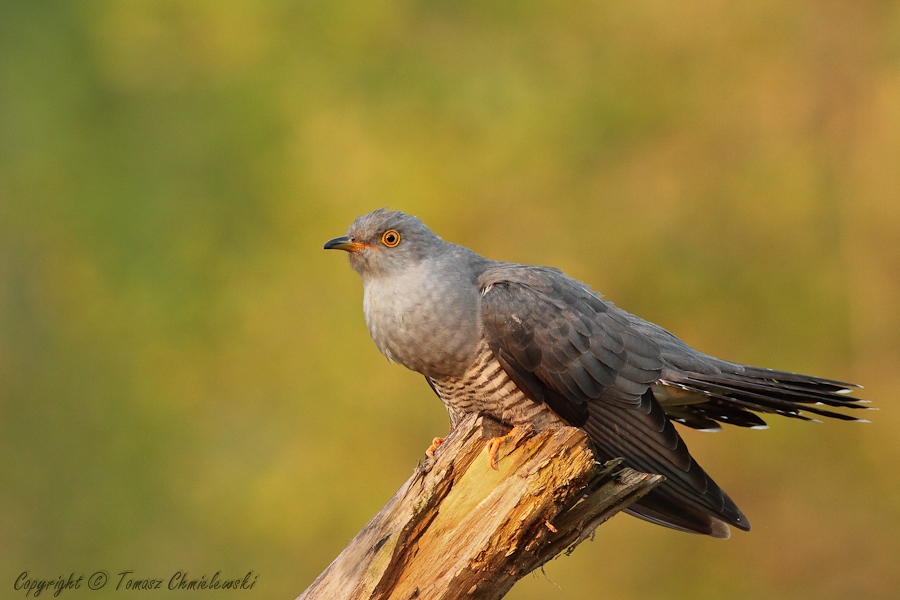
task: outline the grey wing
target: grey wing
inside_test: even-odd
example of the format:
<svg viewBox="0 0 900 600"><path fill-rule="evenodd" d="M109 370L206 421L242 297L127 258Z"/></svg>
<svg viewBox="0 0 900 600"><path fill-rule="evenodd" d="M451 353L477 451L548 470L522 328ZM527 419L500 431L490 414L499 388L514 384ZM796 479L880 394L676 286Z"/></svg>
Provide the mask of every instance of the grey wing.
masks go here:
<svg viewBox="0 0 900 600"><path fill-rule="evenodd" d="M638 516L670 527L724 537L728 532L721 520L747 530L750 524L737 507L691 457L685 445L653 394L650 386L657 382L665 365L658 346L629 323L628 315L596 297L587 287L552 269L506 265L485 273L479 282L482 288L482 320L485 339L506 372L525 394L537 402L543 402L570 424L586 429L602 460L623 457L627 465L643 471L662 474L667 480L631 508Z"/></svg>

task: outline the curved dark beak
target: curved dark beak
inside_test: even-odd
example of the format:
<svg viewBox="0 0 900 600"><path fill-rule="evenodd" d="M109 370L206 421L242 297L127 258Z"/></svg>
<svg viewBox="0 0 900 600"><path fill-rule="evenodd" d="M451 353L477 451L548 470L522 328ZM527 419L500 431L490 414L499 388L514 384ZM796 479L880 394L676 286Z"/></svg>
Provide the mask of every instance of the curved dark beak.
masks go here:
<svg viewBox="0 0 900 600"><path fill-rule="evenodd" d="M350 252L356 252L368 245L353 241L349 236L343 236L332 239L325 243L323 249L338 249Z"/></svg>

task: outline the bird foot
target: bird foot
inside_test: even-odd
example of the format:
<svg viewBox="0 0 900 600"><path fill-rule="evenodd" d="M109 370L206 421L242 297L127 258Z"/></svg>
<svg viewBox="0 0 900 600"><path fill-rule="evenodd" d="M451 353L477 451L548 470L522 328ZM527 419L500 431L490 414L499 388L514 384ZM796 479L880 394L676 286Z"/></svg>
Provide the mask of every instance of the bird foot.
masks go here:
<svg viewBox="0 0 900 600"><path fill-rule="evenodd" d="M426 456L430 459L434 459L435 453L438 448L443 442L445 438L439 437L435 437L430 447L426 451Z"/></svg>
<svg viewBox="0 0 900 600"><path fill-rule="evenodd" d="M495 470L499 470L497 463L497 455L502 444L506 439L513 435L515 428L505 435L490 439L487 445L489 464Z"/></svg>

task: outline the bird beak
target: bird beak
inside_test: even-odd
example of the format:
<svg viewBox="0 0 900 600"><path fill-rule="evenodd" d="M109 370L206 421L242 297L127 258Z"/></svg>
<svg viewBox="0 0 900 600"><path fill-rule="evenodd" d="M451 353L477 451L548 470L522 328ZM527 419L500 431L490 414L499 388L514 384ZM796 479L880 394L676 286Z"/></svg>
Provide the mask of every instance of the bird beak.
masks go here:
<svg viewBox="0 0 900 600"><path fill-rule="evenodd" d="M366 244L353 241L350 237L346 236L336 238L332 239L325 243L323 249L338 249L353 253L369 246Z"/></svg>

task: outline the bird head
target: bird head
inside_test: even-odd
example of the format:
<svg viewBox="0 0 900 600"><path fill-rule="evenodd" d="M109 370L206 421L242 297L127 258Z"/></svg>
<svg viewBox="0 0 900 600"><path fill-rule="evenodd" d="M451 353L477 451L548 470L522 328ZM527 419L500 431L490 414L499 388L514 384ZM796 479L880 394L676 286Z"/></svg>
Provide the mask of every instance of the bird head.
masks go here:
<svg viewBox="0 0 900 600"><path fill-rule="evenodd" d="M346 236L337 237L325 243L324 249L339 249L348 252L351 265L363 278L401 271L424 260L431 254L438 252L442 243L441 239L427 228L418 218L399 211L389 211L383 208L359 217L350 225Z"/></svg>

